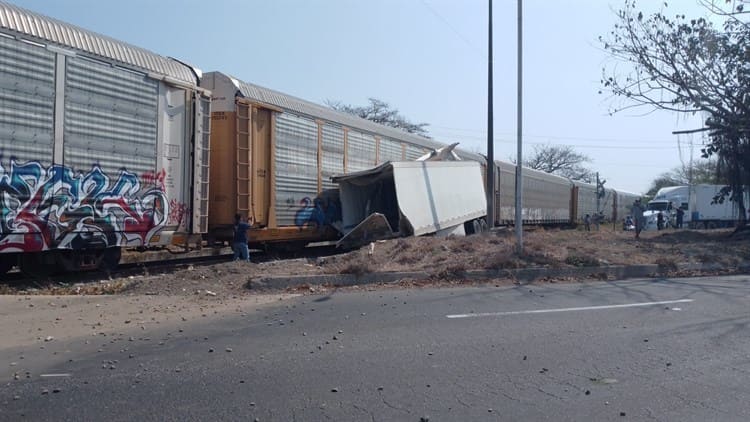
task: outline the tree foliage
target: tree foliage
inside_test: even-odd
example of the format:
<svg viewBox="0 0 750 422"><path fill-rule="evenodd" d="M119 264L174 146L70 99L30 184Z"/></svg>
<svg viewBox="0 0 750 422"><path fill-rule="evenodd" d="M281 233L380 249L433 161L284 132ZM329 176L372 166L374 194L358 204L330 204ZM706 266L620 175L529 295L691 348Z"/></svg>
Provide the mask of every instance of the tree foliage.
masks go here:
<svg viewBox="0 0 750 422"><path fill-rule="evenodd" d="M338 101L325 101L328 106L335 110L351 114L383 125L392 127L429 138L427 129L428 123L414 123L405 117L401 115L397 109L390 106L387 102L374 98L368 98L369 104L365 106L355 106L344 104Z"/></svg>
<svg viewBox="0 0 750 422"><path fill-rule="evenodd" d="M706 116L704 128L698 129L708 132L709 137L702 151L704 157L717 156L720 167L726 171L727 187L722 193L737 203L743 224L747 213L741 199L750 182L750 65L750 27L743 21L744 11L741 5L734 7L734 3L709 0L701 1L710 13L724 17L722 27L716 28L705 18L690 19L683 15L667 16L667 2L660 12L647 16L637 10L634 0L625 0L624 7L617 12L618 21L608 39L600 38L606 50L616 59L629 64L630 71L623 74L605 73L602 80L603 88L624 99L626 104L618 110L644 106L649 108L688 113L699 112Z"/></svg>
<svg viewBox="0 0 750 422"><path fill-rule="evenodd" d="M575 151L572 147L565 145L538 145L534 147L534 153L529 157L524 160L524 166L533 169L559 175L570 179L583 181L590 184L594 178L594 173L582 164L592 161L589 157L581 153Z"/></svg>
<svg viewBox="0 0 750 422"><path fill-rule="evenodd" d="M653 180L646 196L653 197L661 187L695 184L727 184L727 179L722 177L722 173L716 160L702 160L691 164L676 167L669 171L661 174Z"/></svg>

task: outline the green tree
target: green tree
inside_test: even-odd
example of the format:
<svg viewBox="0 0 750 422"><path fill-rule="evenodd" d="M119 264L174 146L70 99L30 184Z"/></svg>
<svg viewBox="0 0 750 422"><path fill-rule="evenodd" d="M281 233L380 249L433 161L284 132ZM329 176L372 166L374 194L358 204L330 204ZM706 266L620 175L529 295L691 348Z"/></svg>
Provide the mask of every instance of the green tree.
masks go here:
<svg viewBox="0 0 750 422"><path fill-rule="evenodd" d="M744 226L746 214L742 196L750 184L750 88L750 68L747 64L750 56L750 28L743 19L745 15L741 4L735 8L715 1L704 0L703 4L715 15L725 17L720 29L715 28L709 20L703 18L689 19L683 15L667 16L667 2L660 12L647 16L637 10L634 0L626 0L622 9L617 12L618 21L608 38L600 37L605 49L617 60L629 64L630 71L623 73L603 73L602 88L625 100L625 106L611 111L616 112L634 107L645 107L684 113L702 113L707 116L704 127L697 130L708 132L709 137L702 151L704 158L716 156L720 167L725 171L727 185L720 200L726 196L737 204Z"/></svg>

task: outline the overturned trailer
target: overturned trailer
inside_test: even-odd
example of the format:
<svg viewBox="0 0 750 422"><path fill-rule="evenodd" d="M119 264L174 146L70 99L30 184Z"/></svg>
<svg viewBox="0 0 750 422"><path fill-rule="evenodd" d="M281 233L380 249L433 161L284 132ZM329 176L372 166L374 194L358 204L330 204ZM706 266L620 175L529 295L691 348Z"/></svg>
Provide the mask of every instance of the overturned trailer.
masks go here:
<svg viewBox="0 0 750 422"><path fill-rule="evenodd" d="M485 220L487 205L480 164L472 161L413 161L409 162L388 162L371 169L334 177L333 181L339 185L342 220L337 228L344 235L337 244L342 247L355 247L374 240L402 236L417 236L429 234L444 235L455 234L460 235L486 230L487 226Z"/></svg>

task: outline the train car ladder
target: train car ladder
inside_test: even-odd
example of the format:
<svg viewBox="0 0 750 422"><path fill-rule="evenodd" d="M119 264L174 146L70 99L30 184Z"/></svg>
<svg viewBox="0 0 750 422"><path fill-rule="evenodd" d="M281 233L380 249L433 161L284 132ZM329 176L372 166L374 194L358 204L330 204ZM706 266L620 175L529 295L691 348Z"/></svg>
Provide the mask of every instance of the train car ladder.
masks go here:
<svg viewBox="0 0 750 422"><path fill-rule="evenodd" d="M209 176L210 154L210 123L211 119L210 106L210 97L196 93L195 96L195 110L194 122L195 128L194 132L193 159L194 166L193 173L193 177L195 188L193 196L193 222L192 233L206 233L208 229L209 197Z"/></svg>
<svg viewBox="0 0 750 422"><path fill-rule="evenodd" d="M236 146L235 161L236 169L235 173L236 187L236 202L237 212L251 219L255 217L251 214L251 190L252 136L251 105L239 102L237 102L236 129Z"/></svg>

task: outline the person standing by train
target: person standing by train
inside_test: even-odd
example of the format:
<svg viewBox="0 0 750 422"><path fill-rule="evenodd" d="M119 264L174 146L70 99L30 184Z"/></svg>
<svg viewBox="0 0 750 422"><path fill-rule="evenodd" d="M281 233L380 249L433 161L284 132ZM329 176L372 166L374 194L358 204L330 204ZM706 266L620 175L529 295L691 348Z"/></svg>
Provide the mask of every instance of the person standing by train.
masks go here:
<svg viewBox="0 0 750 422"><path fill-rule="evenodd" d="M633 217L635 224L635 238L639 239L640 232L642 231L645 225L645 218L643 214L645 210L641 203L641 199L636 199L631 209L631 213Z"/></svg>
<svg viewBox="0 0 750 422"><path fill-rule="evenodd" d="M683 225L684 214L684 210L682 208L678 207L676 213L676 228L680 228L681 229Z"/></svg>
<svg viewBox="0 0 750 422"><path fill-rule="evenodd" d="M233 259L236 260L242 260L248 262L250 261L249 256L247 231L250 227L249 223L242 221L241 214L235 214L235 222L233 228L233 237L232 248L234 252Z"/></svg>

